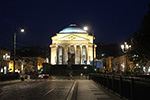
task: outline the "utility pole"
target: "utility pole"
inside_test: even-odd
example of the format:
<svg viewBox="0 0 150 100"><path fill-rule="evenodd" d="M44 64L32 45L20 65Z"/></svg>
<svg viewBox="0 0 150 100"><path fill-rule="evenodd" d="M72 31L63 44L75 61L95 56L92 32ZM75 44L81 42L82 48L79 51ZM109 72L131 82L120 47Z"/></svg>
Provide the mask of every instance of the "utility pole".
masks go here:
<svg viewBox="0 0 150 100"><path fill-rule="evenodd" d="M93 69L94 67L94 29L92 30L93 42Z"/></svg>

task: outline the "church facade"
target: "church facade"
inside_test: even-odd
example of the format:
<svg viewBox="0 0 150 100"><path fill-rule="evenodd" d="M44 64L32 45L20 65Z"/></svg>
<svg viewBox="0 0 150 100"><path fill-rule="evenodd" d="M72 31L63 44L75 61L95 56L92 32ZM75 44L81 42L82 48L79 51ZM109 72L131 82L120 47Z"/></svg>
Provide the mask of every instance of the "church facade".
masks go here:
<svg viewBox="0 0 150 100"><path fill-rule="evenodd" d="M52 39L52 44L50 45L51 51L51 64L54 65L58 64L61 65L65 65L70 63L73 64L81 65L82 64L90 64L90 61L93 61L93 36L89 35L90 34L86 31L78 27L74 24L72 24L62 30L58 33L57 32L55 37L54 35L51 39ZM94 59L96 56L96 46L94 43Z"/></svg>

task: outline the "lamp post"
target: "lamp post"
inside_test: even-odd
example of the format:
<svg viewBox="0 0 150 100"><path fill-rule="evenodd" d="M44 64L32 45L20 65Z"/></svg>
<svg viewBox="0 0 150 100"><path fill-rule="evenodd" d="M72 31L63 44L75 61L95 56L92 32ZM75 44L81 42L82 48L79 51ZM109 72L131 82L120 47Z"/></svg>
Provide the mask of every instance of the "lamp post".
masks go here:
<svg viewBox="0 0 150 100"><path fill-rule="evenodd" d="M92 30L93 42L93 69L94 67L94 29Z"/></svg>
<svg viewBox="0 0 150 100"><path fill-rule="evenodd" d="M18 22L17 21L15 25L14 38L14 60L13 58L14 62L14 66L13 73L15 73L15 66L16 54L16 36L17 26ZM24 29L22 24L20 24L21 28L21 32L24 32Z"/></svg>
<svg viewBox="0 0 150 100"><path fill-rule="evenodd" d="M92 47L93 53L93 61L92 66L94 69L94 27L92 31L93 41ZM83 29L87 31L88 29L88 27L86 25Z"/></svg>
<svg viewBox="0 0 150 100"><path fill-rule="evenodd" d="M128 51L131 47L131 45L128 45L127 42L123 42L125 43L121 45L121 47L122 51L126 54L126 58L125 71L128 72L128 69L129 65L128 67L127 57L127 53Z"/></svg>

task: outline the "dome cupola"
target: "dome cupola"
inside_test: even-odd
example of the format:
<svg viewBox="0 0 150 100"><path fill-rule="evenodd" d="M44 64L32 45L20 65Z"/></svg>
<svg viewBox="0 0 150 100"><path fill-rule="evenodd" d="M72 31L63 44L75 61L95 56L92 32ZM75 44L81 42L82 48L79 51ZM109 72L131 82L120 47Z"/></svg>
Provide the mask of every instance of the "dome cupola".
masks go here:
<svg viewBox="0 0 150 100"><path fill-rule="evenodd" d="M76 24L70 24L70 25L59 32L60 33L87 33L87 31L83 30L83 29L76 26Z"/></svg>

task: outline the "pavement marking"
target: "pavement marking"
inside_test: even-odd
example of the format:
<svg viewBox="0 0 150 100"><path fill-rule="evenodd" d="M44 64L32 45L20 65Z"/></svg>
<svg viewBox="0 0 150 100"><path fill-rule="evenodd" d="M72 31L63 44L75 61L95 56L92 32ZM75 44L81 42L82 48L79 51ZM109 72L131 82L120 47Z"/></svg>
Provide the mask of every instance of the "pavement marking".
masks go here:
<svg viewBox="0 0 150 100"><path fill-rule="evenodd" d="M113 100L110 98L97 98L97 100Z"/></svg>
<svg viewBox="0 0 150 100"><path fill-rule="evenodd" d="M47 93L40 97L41 98L45 97L47 95L55 89L56 88L49 90Z"/></svg>
<svg viewBox="0 0 150 100"><path fill-rule="evenodd" d="M76 83L76 81L74 81L73 85L71 86L73 87L71 87L66 99L64 100L71 100L73 93Z"/></svg>
<svg viewBox="0 0 150 100"><path fill-rule="evenodd" d="M94 93L94 95L104 95L106 93L102 92L104 93Z"/></svg>
<svg viewBox="0 0 150 100"><path fill-rule="evenodd" d="M58 96L61 96L58 91L58 90L61 91L65 91L63 90L68 88L66 87L64 88L61 83L60 85L59 85L56 87L52 89L51 89L40 97L39 98L38 100L40 100L44 99L45 100L45 97L54 91L57 92L54 94L57 95L57 98L54 97L54 98L53 97L52 95L51 99L54 99L54 100L58 98ZM57 82L57 81L60 82L58 81L63 81L64 83L69 81L63 80L53 80ZM50 81L52 81L51 79ZM55 90L56 90L57 91L55 91ZM71 99L70 98L70 100L71 100Z"/></svg>

